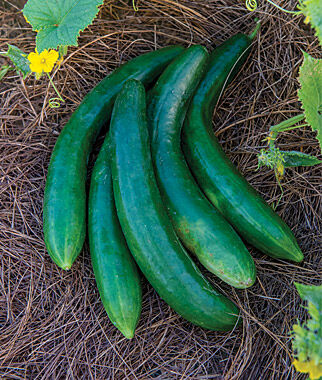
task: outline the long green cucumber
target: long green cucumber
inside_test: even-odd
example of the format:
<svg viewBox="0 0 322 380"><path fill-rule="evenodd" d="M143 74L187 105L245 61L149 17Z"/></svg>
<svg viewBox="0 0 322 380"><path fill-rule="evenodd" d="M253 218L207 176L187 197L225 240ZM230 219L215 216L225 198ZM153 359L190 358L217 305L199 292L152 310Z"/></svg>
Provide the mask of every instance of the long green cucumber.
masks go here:
<svg viewBox="0 0 322 380"><path fill-rule="evenodd" d="M94 166L91 178L89 198L89 207L88 224L90 251L92 263L97 284L102 302L111 321L123 334L127 338L132 338L141 312L142 296L140 279L136 265L129 250L118 220L114 200L110 165L109 160L109 136L107 136L101 149Z"/></svg>
<svg viewBox="0 0 322 380"><path fill-rule="evenodd" d="M181 149L181 129L189 101L205 71L207 54L201 46L193 46L182 53L165 69L150 94L150 103L148 107L148 115L151 132L152 156L154 161L159 187L176 232L185 247L195 254L205 267L224 281L237 288L246 288L252 285L256 278L256 269L252 258L240 238L230 225L205 197L195 181L188 167Z"/></svg>
<svg viewBox="0 0 322 380"><path fill-rule="evenodd" d="M98 84L84 99L63 129L57 141L51 157L45 190L43 216L45 244L50 255L54 262L63 269L69 269L80 252L84 243L86 227L86 195L85 186L88 157L93 143L102 126L107 122L110 116L115 98L125 81L130 78L142 80L144 84L152 83L162 71L184 48L176 46L165 48L142 55L121 66Z"/></svg>
<svg viewBox="0 0 322 380"><path fill-rule="evenodd" d="M131 252L144 275L158 293L176 312L189 321L202 327L213 330L231 330L238 320L237 316L238 310L234 304L225 297L215 291L202 275L182 246L175 233L162 201L157 185L151 157L146 117L146 108L144 87L138 81L130 80L124 86L115 103L111 120L110 136L111 140L111 159L114 194L118 216L126 239Z"/></svg>
<svg viewBox="0 0 322 380"><path fill-rule="evenodd" d="M212 53L207 73L200 84L197 91L192 100L183 128L183 149L189 165L199 185L210 201L232 225L244 239L257 248L272 257L292 260L298 262L303 259L303 255L290 229L284 222L242 176L225 154L212 130L212 121L213 111L226 83L232 80L235 75L247 58L252 40L252 36L247 36L243 34L237 34L220 46Z"/></svg>

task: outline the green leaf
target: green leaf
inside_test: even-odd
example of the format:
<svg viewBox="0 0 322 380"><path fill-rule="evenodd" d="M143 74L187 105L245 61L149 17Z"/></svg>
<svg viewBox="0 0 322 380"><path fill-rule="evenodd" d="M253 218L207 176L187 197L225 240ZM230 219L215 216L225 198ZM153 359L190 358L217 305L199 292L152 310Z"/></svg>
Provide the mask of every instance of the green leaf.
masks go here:
<svg viewBox="0 0 322 380"><path fill-rule="evenodd" d="M300 68L299 76L299 80L301 87L298 92L299 98L302 103L302 107L304 111L307 123L311 126L312 130L317 131L317 138L322 150L322 59L315 59L308 54L304 52L304 61Z"/></svg>
<svg viewBox="0 0 322 380"><path fill-rule="evenodd" d="M295 282L294 283L299 294L301 298L305 301L310 302L316 307L320 314L322 314L322 285L317 286L313 285L306 285Z"/></svg>
<svg viewBox="0 0 322 380"><path fill-rule="evenodd" d="M23 9L23 13L26 19L32 26L33 30L37 32L36 45L38 52L48 49L56 49L59 45L72 46L77 46L77 41L80 31L83 31L93 20L99 11L98 7L103 4L103 0L29 0Z"/></svg>
<svg viewBox="0 0 322 380"><path fill-rule="evenodd" d="M27 54L26 54L21 50L17 47L13 45L8 45L8 50L6 53L2 53L2 54L10 59L14 65L17 72L21 72L24 79L31 72L29 67L30 63L27 58Z"/></svg>
<svg viewBox="0 0 322 380"><path fill-rule="evenodd" d="M322 161L317 158L314 156L300 152L296 151L280 151L282 152L284 161L283 164L286 167L310 166L313 166L318 164L322 162Z"/></svg>
<svg viewBox="0 0 322 380"><path fill-rule="evenodd" d="M317 286L300 284L295 282L295 285L302 299L308 303L307 309L310 317L306 322L301 325L299 324L293 326L293 330L292 332L294 357L302 363L308 362L312 362L319 366L322 366L322 285ZM310 371L302 371L306 373Z"/></svg>
<svg viewBox="0 0 322 380"><path fill-rule="evenodd" d="M315 30L317 36L319 40L321 45L322 45L322 0L302 0L300 3L299 9L302 11L305 16L306 17L305 22L310 22L310 23Z"/></svg>
<svg viewBox="0 0 322 380"><path fill-rule="evenodd" d="M270 127L270 132L275 133L277 133L292 130L299 127L300 126L295 126L296 123L300 122L305 119L305 115L301 114L285 120L278 124Z"/></svg>
<svg viewBox="0 0 322 380"><path fill-rule="evenodd" d="M7 73L9 71L14 70L11 66L5 65L1 67L0 70L0 81L2 80Z"/></svg>

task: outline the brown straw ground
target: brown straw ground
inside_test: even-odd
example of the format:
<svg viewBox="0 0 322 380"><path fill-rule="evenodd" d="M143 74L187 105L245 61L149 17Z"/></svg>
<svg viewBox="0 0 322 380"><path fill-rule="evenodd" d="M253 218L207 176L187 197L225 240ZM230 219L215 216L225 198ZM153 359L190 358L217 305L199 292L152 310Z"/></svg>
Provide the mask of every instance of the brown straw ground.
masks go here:
<svg viewBox="0 0 322 380"><path fill-rule="evenodd" d="M12 70L0 83L1 109L0 164L0 247L1 261L0 284L0 379L188 379L306 379L305 375L296 374L291 365L291 342L288 332L297 319L304 320L305 314L293 282L316 283L321 280L321 188L321 167L287 169L283 182L284 194L277 211L292 229L305 255L304 263L296 264L272 259L249 247L255 259L258 272L256 284L248 290L235 290L204 271L211 282L241 307L244 323L241 329L226 333L206 331L185 321L170 309L143 279L143 309L135 338L128 342L111 324L102 305L96 288L87 244L71 270L66 273L51 262L45 248L42 231L42 202L47 168L52 150L61 128L87 92L101 79L122 63L142 53L171 44L204 44L210 49L239 31L250 32L254 25L254 17L260 17L263 27L254 42L251 55L238 77L229 87L218 105L214 118L214 129L229 156L245 176L270 204L279 200L280 192L272 171L264 168L258 172L256 153L265 145L262 141L269 127L299 112L297 72L302 60L301 49L318 58L321 51L311 29L303 23L303 18L282 13L263 0L255 13L247 12L242 0L142 0L138 2L139 12L134 13L130 0L105 2L97 20L81 35L78 48L72 48L60 70L55 73L54 80L66 102L58 109L49 108L47 99L56 96L46 77L37 81L31 76L24 81ZM34 34L19 11L24 1L2 0L0 4L0 50L5 51L8 43L15 44L27 52L34 48ZM281 149L298 150L319 156L319 146L309 127L282 134L278 141ZM296 0L282 2L287 9L294 9ZM6 59L0 58L0 65L7 63Z"/></svg>

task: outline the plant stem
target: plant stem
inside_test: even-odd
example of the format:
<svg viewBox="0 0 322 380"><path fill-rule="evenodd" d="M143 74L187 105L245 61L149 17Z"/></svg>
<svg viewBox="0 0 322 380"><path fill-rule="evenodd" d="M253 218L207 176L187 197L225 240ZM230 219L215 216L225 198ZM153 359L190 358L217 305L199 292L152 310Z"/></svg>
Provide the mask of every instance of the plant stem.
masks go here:
<svg viewBox="0 0 322 380"><path fill-rule="evenodd" d="M257 33L260 28L261 25L260 20L256 19L258 20L255 19L257 23L256 26L253 31L249 34L249 38L252 39L256 36Z"/></svg>
<svg viewBox="0 0 322 380"><path fill-rule="evenodd" d="M290 11L283 8L276 4L271 0L267 0L268 2L280 10L286 13L298 15L303 13L300 11Z"/></svg>
<svg viewBox="0 0 322 380"><path fill-rule="evenodd" d="M246 0L246 7L250 12L251 10L251 12L256 10L257 8L257 1L255 0Z"/></svg>
<svg viewBox="0 0 322 380"><path fill-rule="evenodd" d="M271 150L275 149L275 143L274 143L277 137L277 133L270 133L271 140L270 138L269 143L269 147Z"/></svg>
<svg viewBox="0 0 322 380"><path fill-rule="evenodd" d="M66 45L60 45L59 48L59 56L60 58L66 55L68 50L68 46Z"/></svg>
<svg viewBox="0 0 322 380"><path fill-rule="evenodd" d="M276 139L279 132L283 132L291 130L302 127L306 126L309 124L293 125L305 119L305 115L303 114L299 114L301 115L297 115L278 124L270 127L269 132L270 130L269 137L269 144L268 144L270 149L274 149L275 148L275 144L274 143Z"/></svg>
<svg viewBox="0 0 322 380"><path fill-rule="evenodd" d="M278 5L271 0L267 0L268 2L280 10L286 13L297 15L303 14L301 10L297 11L290 11L283 8ZM246 0L246 8L251 12L256 10L258 5L256 0ZM300 4L301 6L301 1Z"/></svg>
<svg viewBox="0 0 322 380"><path fill-rule="evenodd" d="M279 204L283 196L284 192L283 188L282 187L278 173L276 169L274 169L275 176L278 183L279 187L281 191L281 194L276 204L275 203L273 207L274 211L275 211Z"/></svg>
<svg viewBox="0 0 322 380"><path fill-rule="evenodd" d="M270 127L270 132L280 132L290 130L296 128L297 128L297 126L293 126L297 123L304 120L305 119L305 115L304 114L300 114L284 121L276 125Z"/></svg>
<svg viewBox="0 0 322 380"><path fill-rule="evenodd" d="M135 3L135 0L132 0L132 3L134 11L137 12L138 10L138 8Z"/></svg>
<svg viewBox="0 0 322 380"><path fill-rule="evenodd" d="M59 101L57 101L57 99L64 103L65 102L63 98L62 98L55 85L49 73L47 73L49 80L55 91L58 96L58 98L54 98L50 99L49 104L51 108L58 108L60 105Z"/></svg>

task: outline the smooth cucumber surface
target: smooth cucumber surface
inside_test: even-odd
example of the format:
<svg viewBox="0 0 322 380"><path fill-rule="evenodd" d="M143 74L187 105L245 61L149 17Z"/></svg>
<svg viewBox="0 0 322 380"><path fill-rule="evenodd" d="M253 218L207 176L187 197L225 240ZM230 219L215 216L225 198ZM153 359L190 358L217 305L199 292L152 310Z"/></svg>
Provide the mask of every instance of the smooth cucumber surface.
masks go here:
<svg viewBox="0 0 322 380"><path fill-rule="evenodd" d="M195 181L188 167L181 148L181 131L184 117L190 100L205 72L208 55L202 46L193 46L182 53L166 68L149 94L148 116L151 139L152 156L161 193L176 232L185 247L196 255L200 262L210 271L229 284L237 288L246 288L252 285L256 278L256 270L253 259L240 238L231 226L206 198Z"/></svg>
<svg viewBox="0 0 322 380"><path fill-rule="evenodd" d="M129 250L118 220L113 193L112 181L109 158L109 137L107 135L94 166L92 173L90 186L89 201L88 229L89 233L90 254L96 282L100 295L103 304L111 322L121 331L126 338L132 338L141 313L142 295L140 279L137 267Z"/></svg>
<svg viewBox="0 0 322 380"><path fill-rule="evenodd" d="M128 62L117 69L104 79L87 95L68 121L59 136L52 154L48 171L44 197L43 214L43 224L45 244L50 255L54 262L63 269L69 269L80 252L84 243L86 227L86 195L85 186L88 157L95 139L101 128L109 119L114 101L124 82L130 78L135 78L147 85L154 81L164 68L168 64L182 51L182 47L174 46L165 48L142 55Z"/></svg>
<svg viewBox="0 0 322 380"><path fill-rule="evenodd" d="M131 252L144 275L158 293L176 312L189 321L204 328L224 331L232 329L237 322L238 309L231 301L213 289L200 272L182 246L175 233L162 201L156 181L151 157L146 115L145 89L138 81L130 80L124 86L115 103L111 121L110 133L111 143L111 159L114 195L117 211L121 226Z"/></svg>
<svg viewBox="0 0 322 380"><path fill-rule="evenodd" d="M290 229L245 179L239 172L225 154L212 130L212 121L213 111L226 83L231 81L242 65L250 52L251 38L242 34L237 34L217 48L211 55L208 70L191 102L183 129L183 149L187 161L199 185L210 201L234 227L242 237L255 247L272 257L291 260L299 262L303 259L303 255Z"/></svg>

